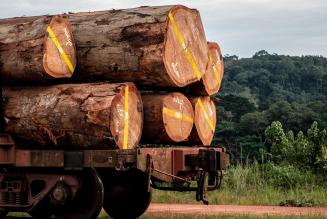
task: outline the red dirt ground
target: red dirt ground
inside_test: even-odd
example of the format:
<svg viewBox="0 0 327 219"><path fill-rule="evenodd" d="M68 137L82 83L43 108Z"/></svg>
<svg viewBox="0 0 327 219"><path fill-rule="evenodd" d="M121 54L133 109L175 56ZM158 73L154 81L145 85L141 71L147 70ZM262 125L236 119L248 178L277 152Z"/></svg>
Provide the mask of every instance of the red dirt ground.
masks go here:
<svg viewBox="0 0 327 219"><path fill-rule="evenodd" d="M291 207L269 206L252 206L230 205L217 205L183 204L158 204L154 203L150 205L150 206L145 215L161 216L178 215L190 215L194 216L207 215L253 215L257 216L272 215L284 216L297 215L314 215L327 216L327 207Z"/></svg>

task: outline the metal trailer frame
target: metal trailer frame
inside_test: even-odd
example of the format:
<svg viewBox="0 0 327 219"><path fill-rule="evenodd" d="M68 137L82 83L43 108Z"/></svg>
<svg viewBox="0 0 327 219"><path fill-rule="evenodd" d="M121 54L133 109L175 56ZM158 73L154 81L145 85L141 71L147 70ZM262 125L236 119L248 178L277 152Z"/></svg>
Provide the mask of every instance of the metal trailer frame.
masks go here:
<svg viewBox="0 0 327 219"><path fill-rule="evenodd" d="M100 171L109 169L110 170L120 172L136 169L146 174L147 178L146 183L149 193L152 187L156 189L176 191L194 191L196 194L196 200L208 204L207 195L207 191L215 190L220 186L224 171L229 162L229 157L224 147L216 146L198 146L186 147L174 146L161 148L139 147L135 149L122 150L120 149L88 149L72 150L53 148L42 149L30 147L22 149L16 146L10 135L0 134L0 174L0 210L7 211L30 211L35 206L51 191L58 187L62 186L62 180L70 189L70 196L74 197L80 186L75 174L87 168L93 168Z"/></svg>

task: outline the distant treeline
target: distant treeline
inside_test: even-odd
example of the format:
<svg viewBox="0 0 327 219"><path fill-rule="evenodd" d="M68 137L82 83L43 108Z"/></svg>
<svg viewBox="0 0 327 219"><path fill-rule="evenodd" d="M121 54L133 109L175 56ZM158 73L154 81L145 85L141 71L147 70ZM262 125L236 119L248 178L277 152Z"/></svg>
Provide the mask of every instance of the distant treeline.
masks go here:
<svg viewBox="0 0 327 219"><path fill-rule="evenodd" d="M308 131L316 120L320 132L327 128L327 58L320 56L290 56L274 54L270 54L266 51L262 50L254 54L252 58L242 58L240 59L236 56L225 56L225 72L222 88L217 97L221 100L217 103L219 113L215 142L225 144L231 152L233 160L239 162L250 161L254 159L261 161L264 156L271 153L273 143L267 139L265 132L266 128L271 125L273 121L279 121L287 134L291 129L296 137L301 130L306 136ZM326 143L324 138L322 145Z"/></svg>

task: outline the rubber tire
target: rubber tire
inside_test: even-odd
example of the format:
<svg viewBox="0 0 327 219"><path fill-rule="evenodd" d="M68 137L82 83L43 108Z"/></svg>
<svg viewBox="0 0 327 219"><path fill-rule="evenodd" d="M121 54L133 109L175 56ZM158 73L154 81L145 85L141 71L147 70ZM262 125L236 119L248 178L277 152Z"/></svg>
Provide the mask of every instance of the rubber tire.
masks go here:
<svg viewBox="0 0 327 219"><path fill-rule="evenodd" d="M96 171L92 168L83 170L83 173L78 176L80 179L82 185L75 198L60 209L56 209L54 213L56 219L96 219L101 211L104 198L104 190L102 182Z"/></svg>
<svg viewBox="0 0 327 219"><path fill-rule="evenodd" d="M1 211L0 212L0 219L4 219L8 213L9 212Z"/></svg>
<svg viewBox="0 0 327 219"><path fill-rule="evenodd" d="M52 214L53 216L53 207L51 204L51 200L49 196L45 196L42 201L31 210L27 212L34 218L39 219L44 219L49 218Z"/></svg>
<svg viewBox="0 0 327 219"><path fill-rule="evenodd" d="M119 173L118 175L112 174L107 174L103 178L105 193L104 201L103 206L104 210L114 219L134 219L139 217L146 211L149 206L151 202L152 195L152 191L148 192L146 181L146 177L144 173L133 174L129 175L128 173Z"/></svg>

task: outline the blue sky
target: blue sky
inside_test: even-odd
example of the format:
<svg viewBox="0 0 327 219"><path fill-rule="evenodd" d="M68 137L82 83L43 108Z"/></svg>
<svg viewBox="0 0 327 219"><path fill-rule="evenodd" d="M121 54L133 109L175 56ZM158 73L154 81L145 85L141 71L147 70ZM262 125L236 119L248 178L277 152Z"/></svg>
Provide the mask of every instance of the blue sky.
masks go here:
<svg viewBox="0 0 327 219"><path fill-rule="evenodd" d="M223 54L237 55L243 57L248 57L253 55L256 51L264 49L271 53L295 55L322 55L327 57L327 0L235 0L179 1L167 0L163 1L133 0L52 0L0 0L0 6L1 10L0 14L0 18L28 15L56 14L66 12L72 12L127 8L148 5L161 5L182 4L199 10L202 17L208 40L217 42L221 45Z"/></svg>

